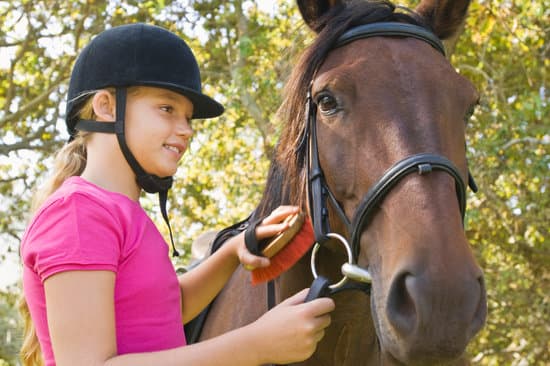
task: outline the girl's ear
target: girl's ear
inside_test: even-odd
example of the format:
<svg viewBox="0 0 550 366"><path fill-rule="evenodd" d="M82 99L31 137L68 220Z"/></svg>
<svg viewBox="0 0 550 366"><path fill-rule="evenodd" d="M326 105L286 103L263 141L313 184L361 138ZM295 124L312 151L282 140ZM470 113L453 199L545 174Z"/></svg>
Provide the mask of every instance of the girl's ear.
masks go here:
<svg viewBox="0 0 550 366"><path fill-rule="evenodd" d="M336 6L340 5L346 1L340 0L297 0L298 6L303 19L310 29L311 29L317 33L321 31L317 22L320 17L326 13L331 9Z"/></svg>
<svg viewBox="0 0 550 366"><path fill-rule="evenodd" d="M111 122L115 121L116 109L116 101L114 96L107 90L101 90L94 94L92 101L92 106L94 114L96 117L97 121L106 121Z"/></svg>

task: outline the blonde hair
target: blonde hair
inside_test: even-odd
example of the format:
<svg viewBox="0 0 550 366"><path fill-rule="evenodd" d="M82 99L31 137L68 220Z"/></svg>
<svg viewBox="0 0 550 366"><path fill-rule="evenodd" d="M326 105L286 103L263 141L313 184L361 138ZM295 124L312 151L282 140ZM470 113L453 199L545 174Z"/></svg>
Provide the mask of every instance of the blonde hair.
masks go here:
<svg viewBox="0 0 550 366"><path fill-rule="evenodd" d="M59 188L65 180L72 176L77 176L81 175L86 165L87 154L86 149L87 136L90 134L86 132L79 132L75 138L61 149L55 157L53 174L49 178L35 193L31 205L31 209L34 213L49 196ZM26 300L23 295L19 300L18 306L24 325L23 341L20 351L20 356L23 366L43 366L44 362L36 332ZM80 119L94 119L91 95L96 92L92 92L80 97L89 98L79 112Z"/></svg>

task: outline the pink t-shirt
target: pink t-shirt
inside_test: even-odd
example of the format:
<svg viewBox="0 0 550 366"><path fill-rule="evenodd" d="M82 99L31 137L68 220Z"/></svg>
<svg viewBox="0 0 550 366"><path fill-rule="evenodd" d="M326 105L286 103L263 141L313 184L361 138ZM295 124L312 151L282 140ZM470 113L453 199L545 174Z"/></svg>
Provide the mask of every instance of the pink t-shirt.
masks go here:
<svg viewBox="0 0 550 366"><path fill-rule="evenodd" d="M42 206L33 218L24 235L21 246L21 253L23 264L23 288L47 366L55 365L48 328L43 282L49 277L63 271L84 270L104 270L116 273L114 298L117 348L119 354L156 351L178 347L186 344L181 315L181 298L177 276L169 257L168 246L156 227L138 203L121 194L107 191L90 183L79 177L72 177L67 180Z"/></svg>

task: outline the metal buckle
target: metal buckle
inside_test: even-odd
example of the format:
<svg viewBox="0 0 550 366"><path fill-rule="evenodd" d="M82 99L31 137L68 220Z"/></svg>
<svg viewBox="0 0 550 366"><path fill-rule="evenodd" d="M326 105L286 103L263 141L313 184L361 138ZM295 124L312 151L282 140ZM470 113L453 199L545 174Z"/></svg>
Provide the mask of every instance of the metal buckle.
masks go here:
<svg viewBox="0 0 550 366"><path fill-rule="evenodd" d="M325 236L332 238L337 239L344 247L348 256L348 260L346 264L353 265L353 257L351 249L346 239L340 235L336 233L329 233ZM315 280L318 276L316 268L316 256L319 249L321 245L318 243L316 243L312 250L311 257L311 271ZM329 286L330 290L335 290L340 288L347 282L348 278L345 274L340 281L336 283Z"/></svg>

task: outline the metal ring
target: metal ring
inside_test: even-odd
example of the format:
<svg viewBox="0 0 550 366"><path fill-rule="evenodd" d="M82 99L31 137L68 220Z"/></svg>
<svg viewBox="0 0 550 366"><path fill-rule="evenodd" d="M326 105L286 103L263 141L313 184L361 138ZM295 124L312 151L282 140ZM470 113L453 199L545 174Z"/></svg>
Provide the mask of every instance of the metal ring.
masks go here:
<svg viewBox="0 0 550 366"><path fill-rule="evenodd" d="M333 238L338 240L344 247L348 256L348 262L346 263L353 264L353 257L351 249L346 239L340 235L336 233L328 233L327 237ZM315 280L318 276L316 269L316 255L321 245L316 242L311 254L311 271ZM329 288L333 290L342 287L347 281L349 277L343 276L341 280L338 282L329 286Z"/></svg>

